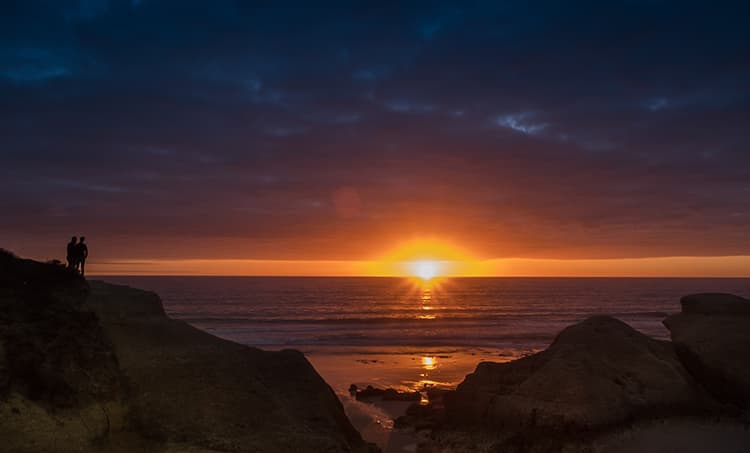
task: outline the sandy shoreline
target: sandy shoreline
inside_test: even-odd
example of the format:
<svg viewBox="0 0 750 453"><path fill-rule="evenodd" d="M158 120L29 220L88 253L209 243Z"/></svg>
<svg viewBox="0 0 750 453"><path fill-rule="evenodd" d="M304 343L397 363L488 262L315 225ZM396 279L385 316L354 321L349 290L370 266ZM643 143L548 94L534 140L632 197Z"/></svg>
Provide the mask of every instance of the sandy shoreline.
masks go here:
<svg viewBox="0 0 750 453"><path fill-rule="evenodd" d="M348 388L352 383L363 389L369 385L379 388L393 388L400 391L423 390L425 385L452 389L474 370L478 362L489 360L497 362L513 360L526 352L505 349L445 347L422 348L410 347L316 347L300 349L319 373L338 395L350 420L366 441L375 443L386 453L407 453L416 451L418 438L414 431L393 429L394 420L405 413L411 402L373 400L368 402L357 401L349 395Z"/></svg>
<svg viewBox="0 0 750 453"><path fill-rule="evenodd" d="M158 295L129 287L75 280L57 288L54 278L67 276L61 268L6 256L16 289L4 295L9 322L2 344L10 352L0 366L8 375L1 426L12 451L92 451L105 445L107 451L137 450L142 451L376 451L375 444L385 453L484 451L541 451L638 453L668 451L736 453L750 446L748 363L736 360L747 351L747 325L750 302L730 294L698 294L682 297L682 311L663 321L672 334L672 342L655 340L612 316L594 316L564 329L544 351L521 358L528 350L444 347L311 347L306 350L265 351L223 339L166 316ZM422 401L413 390L456 389L429 393L431 401ZM41 359L28 365L16 357L32 355ZM61 356L74 358L58 367L51 361ZM349 395L351 383L364 391ZM43 374L50 366L58 372Z"/></svg>
<svg viewBox="0 0 750 453"><path fill-rule="evenodd" d="M366 441L374 443L380 447L383 453L403 453L416 451L417 437L412 431L394 429L394 420L404 414L412 402L375 400L368 402L357 401L348 395L341 397L346 413L352 423Z"/></svg>
<svg viewBox="0 0 750 453"><path fill-rule="evenodd" d="M535 351L526 349L502 348L457 347L367 346L313 346L296 348L303 353L326 381L337 393L346 394L350 385L355 384L363 388L369 385L381 388L392 388L402 391L421 390L425 384L447 387L454 387L482 361L505 362L516 359ZM263 346L265 350L279 350L288 348L283 346L273 347Z"/></svg>

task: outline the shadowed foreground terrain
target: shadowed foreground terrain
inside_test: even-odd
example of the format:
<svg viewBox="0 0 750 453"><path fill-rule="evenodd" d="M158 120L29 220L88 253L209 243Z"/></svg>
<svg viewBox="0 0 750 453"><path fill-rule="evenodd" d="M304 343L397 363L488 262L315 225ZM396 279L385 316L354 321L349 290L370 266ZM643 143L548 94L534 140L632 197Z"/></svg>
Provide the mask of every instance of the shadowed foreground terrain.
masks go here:
<svg viewBox="0 0 750 453"><path fill-rule="evenodd" d="M154 293L98 282L88 283L60 265L21 260L3 251L0 255L0 438L3 444L0 450L17 452L88 451L243 451L287 452L296 451L366 451L370 449L346 417L338 398L299 351L268 352L222 340L166 316L159 299Z"/></svg>
<svg viewBox="0 0 750 453"><path fill-rule="evenodd" d="M336 395L299 351L268 352L223 340L167 317L156 293L84 279L56 263L43 264L0 253L0 451L25 452L366 452L374 450L351 425ZM562 330L547 350L509 363L482 363L453 391L431 391L429 406L415 404L395 424L401 429L418 432L417 453L492 452L644 453L661 451L738 453L750 451L750 361L750 300L727 294L697 294L682 298L682 312L665 319L673 341L658 341L609 316L595 316Z"/></svg>
<svg viewBox="0 0 750 453"><path fill-rule="evenodd" d="M716 452L737 453L750 451L750 361L750 301L730 294L697 294L682 298L682 312L665 320L674 341L659 341L646 336L619 320L606 316L595 316L564 329L546 350L515 361L504 363L481 363L454 391L445 393L439 403L412 412L399 423L414 427L428 427L432 431L419 448L424 452L484 451L489 452L654 452L673 451L711 453Z"/></svg>

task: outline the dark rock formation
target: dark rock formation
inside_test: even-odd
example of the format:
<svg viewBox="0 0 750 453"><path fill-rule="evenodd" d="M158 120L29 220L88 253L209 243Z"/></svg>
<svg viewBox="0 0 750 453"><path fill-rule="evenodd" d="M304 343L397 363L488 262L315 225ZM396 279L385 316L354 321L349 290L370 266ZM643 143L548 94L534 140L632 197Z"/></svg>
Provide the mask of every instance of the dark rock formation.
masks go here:
<svg viewBox="0 0 750 453"><path fill-rule="evenodd" d="M88 285L77 273L56 264L44 264L18 258L0 249L0 438L6 451L43 451L54 448L54 437L80 440L85 445L108 438L116 413L124 394L125 382L112 347L95 314L85 304L88 293ZM60 439L57 450L66 449L65 441Z"/></svg>
<svg viewBox="0 0 750 453"><path fill-rule="evenodd" d="M79 407L93 401L116 399L121 392L121 377L112 347L99 324L96 314L86 308L85 303L88 292L87 284L78 274L60 266L19 259L4 251L0 251L0 396L6 397L13 392L51 408Z"/></svg>
<svg viewBox="0 0 750 453"><path fill-rule="evenodd" d="M750 407L750 362L747 358L750 354L750 300L729 294L696 294L681 298L682 312L667 318L664 322L670 331L675 348L684 365L709 392L722 402L746 408Z"/></svg>
<svg viewBox="0 0 750 453"><path fill-rule="evenodd" d="M125 287L85 281L63 267L20 260L8 254L0 254L0 428L1 450L19 452L72 451L126 451L339 452L370 450L346 417L339 399L299 351L268 352L223 340L167 317L156 294Z"/></svg>
<svg viewBox="0 0 750 453"><path fill-rule="evenodd" d="M508 363L483 363L459 385L455 392L444 397L448 422L458 425L479 426L506 433L547 434L563 435L593 432L642 417L652 417L664 415L702 413L712 406L711 400L703 393L680 363L670 343L654 340L636 331L624 323L611 317L596 316L562 330L548 350Z"/></svg>
<svg viewBox="0 0 750 453"><path fill-rule="evenodd" d="M416 391L410 392L400 392L393 388L381 389L368 385L364 390L357 390L355 386L350 387L350 391L353 391L355 398L359 401L366 401L374 399L380 399L384 401L419 401L421 397L420 393Z"/></svg>
<svg viewBox="0 0 750 453"><path fill-rule="evenodd" d="M158 296L141 290L91 281L91 293L87 302L101 317L105 331L112 340L122 369L131 386L130 421L137 430L152 439L194 445L224 451L347 451L368 449L359 434L350 424L337 397L301 353L292 350L269 352L220 339L181 322L164 316Z"/></svg>
<svg viewBox="0 0 750 453"><path fill-rule="evenodd" d="M750 300L732 294L722 293L701 293L681 297L682 314L723 315L750 315Z"/></svg>
<svg viewBox="0 0 750 453"><path fill-rule="evenodd" d="M442 420L443 412L431 404L423 404L415 403L408 407L405 414L396 418L394 422L394 428L399 429L412 428L416 431L431 429L439 425Z"/></svg>

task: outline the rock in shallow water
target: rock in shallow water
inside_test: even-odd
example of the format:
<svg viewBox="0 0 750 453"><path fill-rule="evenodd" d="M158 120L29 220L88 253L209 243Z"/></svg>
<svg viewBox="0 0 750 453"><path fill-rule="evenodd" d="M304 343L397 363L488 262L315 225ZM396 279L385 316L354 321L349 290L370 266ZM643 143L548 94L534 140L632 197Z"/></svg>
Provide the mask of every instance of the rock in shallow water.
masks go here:
<svg viewBox="0 0 750 453"><path fill-rule="evenodd" d="M746 360L750 352L750 300L730 294L707 293L687 296L681 299L682 312L667 318L664 323L670 331L675 348L685 366L701 384L715 397L723 402L746 408L750 407L750 361Z"/></svg>
<svg viewBox="0 0 750 453"><path fill-rule="evenodd" d="M384 401L419 401L421 397L420 393L416 391L410 392L400 392L392 388L381 389L373 387L369 385L363 390L357 390L356 385L351 385L350 390L358 401L364 401L366 402L373 399L381 399Z"/></svg>
<svg viewBox="0 0 750 453"><path fill-rule="evenodd" d="M455 392L445 396L446 415L449 423L467 426L482 426L496 431L513 432L582 433L599 430L640 417L652 417L661 415L702 413L713 407L712 401L695 382L682 365L670 343L651 339L615 318L597 315L562 331L547 350L510 363L483 363L459 385Z"/></svg>

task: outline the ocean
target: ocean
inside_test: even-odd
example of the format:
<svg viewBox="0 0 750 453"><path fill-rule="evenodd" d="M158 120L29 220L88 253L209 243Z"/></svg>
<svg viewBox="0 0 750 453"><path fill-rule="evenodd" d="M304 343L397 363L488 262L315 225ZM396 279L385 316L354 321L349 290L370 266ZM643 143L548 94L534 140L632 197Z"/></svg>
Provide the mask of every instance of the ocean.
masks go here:
<svg viewBox="0 0 750 453"><path fill-rule="evenodd" d="M416 389L429 385L454 386L482 360L506 361L546 348L560 330L591 315L606 314L619 318L647 335L660 339L669 339L662 322L667 315L680 311L680 296L698 292L732 292L746 297L750 296L750 279L592 278L464 278L440 279L426 283L406 278L215 277L101 277L107 281L155 291L159 294L169 315L222 338L267 349L292 348L302 350L320 373L339 393L345 393L350 384Z"/></svg>

